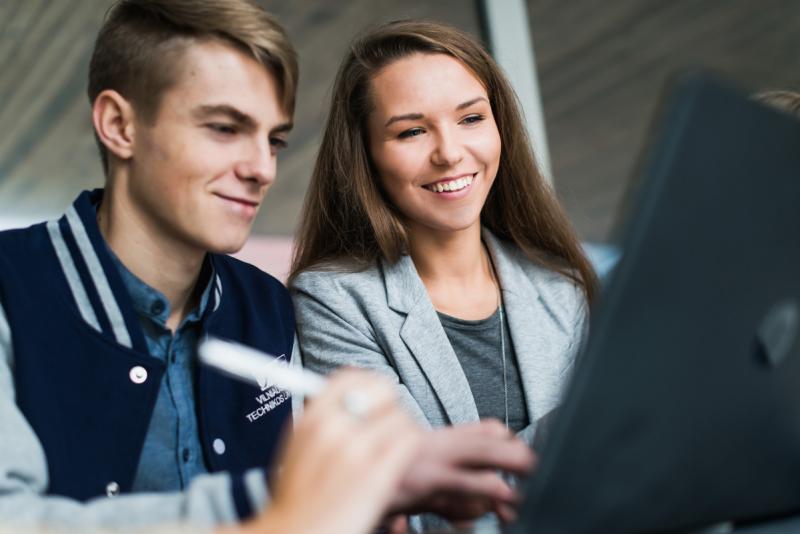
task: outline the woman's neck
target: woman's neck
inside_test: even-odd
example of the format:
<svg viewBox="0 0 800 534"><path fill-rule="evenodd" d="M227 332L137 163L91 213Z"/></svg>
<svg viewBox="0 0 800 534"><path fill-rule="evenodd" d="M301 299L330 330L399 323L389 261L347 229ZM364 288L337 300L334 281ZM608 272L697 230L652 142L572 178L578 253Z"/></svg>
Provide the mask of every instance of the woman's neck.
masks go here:
<svg viewBox="0 0 800 534"><path fill-rule="evenodd" d="M463 319L481 319L489 316L497 309L498 299L497 288L488 254L481 240L480 225L476 225L461 231L436 231L425 228L414 227L410 228L410 254L420 277L435 308L440 312Z"/></svg>

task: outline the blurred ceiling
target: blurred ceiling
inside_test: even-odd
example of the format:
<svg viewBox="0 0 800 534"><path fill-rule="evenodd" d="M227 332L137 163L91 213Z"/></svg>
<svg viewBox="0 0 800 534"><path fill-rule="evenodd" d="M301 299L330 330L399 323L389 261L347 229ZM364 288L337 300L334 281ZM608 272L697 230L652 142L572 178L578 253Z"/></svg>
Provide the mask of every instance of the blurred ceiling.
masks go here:
<svg viewBox="0 0 800 534"><path fill-rule="evenodd" d="M711 67L754 90L783 87L800 88L800 1L791 0L617 0L608 3L591 0L527 0L532 30L556 187L582 236L598 241L606 238L665 80L678 68L701 65ZM101 171L89 120L89 105L85 93L88 60L95 35L111 0L0 0L0 226L8 220L26 222L58 214L80 190L102 184ZM446 21L480 35L479 1L471 0L355 0L332 2L323 0L261 1L286 26L298 48L302 67L295 131L290 135L290 148L280 156L279 177L257 221L255 232L270 235L292 235L308 182L335 70L352 34L372 23L404 17L426 17Z"/></svg>
<svg viewBox="0 0 800 534"><path fill-rule="evenodd" d="M590 0L527 0L537 63L555 183L570 216L584 238L603 241L609 236L618 208L667 80L680 69L699 67L711 68L753 92L777 88L800 88L800 2L794 0L616 0L607 3Z"/></svg>

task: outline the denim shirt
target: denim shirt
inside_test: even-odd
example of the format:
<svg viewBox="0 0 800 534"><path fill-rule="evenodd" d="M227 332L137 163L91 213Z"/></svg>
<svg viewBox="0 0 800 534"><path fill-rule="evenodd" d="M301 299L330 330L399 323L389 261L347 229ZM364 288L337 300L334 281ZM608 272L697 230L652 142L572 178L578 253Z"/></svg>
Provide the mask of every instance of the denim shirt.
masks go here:
<svg viewBox="0 0 800 534"><path fill-rule="evenodd" d="M116 256L110 251L137 312L150 354L167 365L145 439L132 488L132 492L149 492L176 491L184 489L196 475L208 472L200 443L196 413L193 382L196 347L201 328L200 321L207 306L214 276L209 262L205 264L197 284L206 283L198 306L182 322L174 335L165 325L171 311L169 303L163 294L147 285L128 270Z"/></svg>

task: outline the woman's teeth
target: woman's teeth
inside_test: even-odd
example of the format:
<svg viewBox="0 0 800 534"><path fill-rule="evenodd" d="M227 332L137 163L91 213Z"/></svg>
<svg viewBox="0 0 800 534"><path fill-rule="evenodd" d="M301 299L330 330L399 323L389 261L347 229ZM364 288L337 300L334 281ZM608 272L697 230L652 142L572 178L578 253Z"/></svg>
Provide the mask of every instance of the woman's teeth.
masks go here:
<svg viewBox="0 0 800 534"><path fill-rule="evenodd" d="M444 192L453 192L458 191L467 187L472 183L474 174L469 176L446 182L438 182L434 184L423 186L428 190L439 193Z"/></svg>

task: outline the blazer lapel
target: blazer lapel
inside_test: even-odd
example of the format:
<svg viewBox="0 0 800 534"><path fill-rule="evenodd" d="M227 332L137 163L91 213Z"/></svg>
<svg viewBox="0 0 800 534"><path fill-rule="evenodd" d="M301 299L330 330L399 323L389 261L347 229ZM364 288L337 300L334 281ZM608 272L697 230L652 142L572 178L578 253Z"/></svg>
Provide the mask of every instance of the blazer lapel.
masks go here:
<svg viewBox="0 0 800 534"><path fill-rule="evenodd" d="M399 333L402 339L426 376L452 424L458 424L479 421L479 416L468 381L443 329L441 323L410 257L406 255L391 266L384 261L384 273L387 290L387 300L390 307L400 313L407 315Z"/></svg>
<svg viewBox="0 0 800 534"><path fill-rule="evenodd" d="M484 229L483 236L495 265L502 290L502 295L512 343L518 364L530 421L534 423L557 405L560 397L561 374L565 363L557 356L566 352L570 339L559 322L543 301L540 292L522 268L519 261L511 256L517 251L508 250L489 232Z"/></svg>

